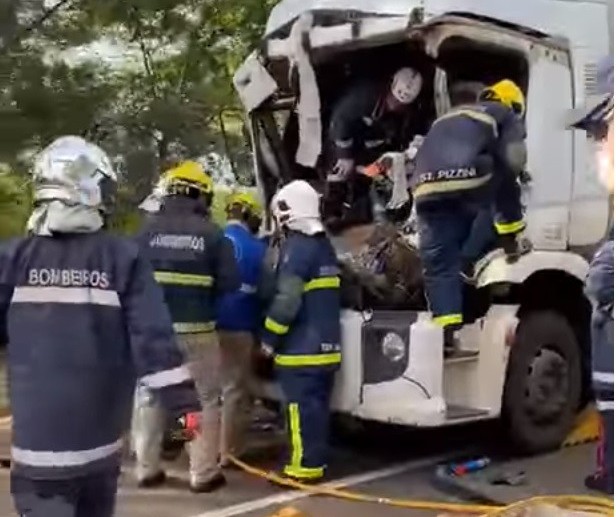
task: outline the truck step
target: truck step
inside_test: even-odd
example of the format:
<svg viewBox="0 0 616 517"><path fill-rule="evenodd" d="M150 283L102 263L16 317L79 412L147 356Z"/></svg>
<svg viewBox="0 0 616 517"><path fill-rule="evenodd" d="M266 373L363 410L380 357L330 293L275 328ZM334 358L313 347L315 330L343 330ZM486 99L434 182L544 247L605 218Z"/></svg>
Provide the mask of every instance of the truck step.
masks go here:
<svg viewBox="0 0 616 517"><path fill-rule="evenodd" d="M488 411L476 408L452 404L448 404L446 408L446 417L447 421L464 420L472 419L476 419L483 416L487 416L489 413Z"/></svg>
<svg viewBox="0 0 616 517"><path fill-rule="evenodd" d="M446 356L444 360L446 364L454 363L467 362L471 362L479 360L479 351L468 350L458 349L450 355Z"/></svg>

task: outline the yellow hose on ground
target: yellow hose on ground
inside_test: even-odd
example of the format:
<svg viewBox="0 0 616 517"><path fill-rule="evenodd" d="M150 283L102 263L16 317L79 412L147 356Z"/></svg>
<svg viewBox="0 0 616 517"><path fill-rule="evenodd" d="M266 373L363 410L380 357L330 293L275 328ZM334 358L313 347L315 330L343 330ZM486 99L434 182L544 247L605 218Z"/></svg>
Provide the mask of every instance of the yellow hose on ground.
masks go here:
<svg viewBox="0 0 616 517"><path fill-rule="evenodd" d="M309 485L280 476L273 472L268 472L248 464L230 455L229 460L246 473L292 488L316 495L324 495L351 501L380 504L397 507L418 510L431 510L455 513L476 514L486 517L491 517L517 514L524 507L541 503L555 505L561 508L577 511L582 511L607 516L613 516L614 510L613 500L603 497L573 495L559 496L541 496L503 506L438 502L437 501L409 500L376 496L354 492L338 488L319 485Z"/></svg>

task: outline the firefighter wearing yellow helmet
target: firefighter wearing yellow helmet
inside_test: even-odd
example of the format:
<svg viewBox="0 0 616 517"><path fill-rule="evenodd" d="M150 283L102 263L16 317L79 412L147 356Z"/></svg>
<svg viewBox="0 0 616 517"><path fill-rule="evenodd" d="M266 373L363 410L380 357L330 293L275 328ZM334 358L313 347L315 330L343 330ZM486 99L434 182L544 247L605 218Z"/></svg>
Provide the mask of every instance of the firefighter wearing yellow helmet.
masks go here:
<svg viewBox="0 0 616 517"><path fill-rule="evenodd" d="M453 334L463 325L461 271L473 270L474 262L486 251L485 246L500 243L510 261L515 261L524 250L519 244L517 236L526 227L523 221L518 176L524 170L526 159L524 116L525 102L523 93L513 81L504 79L484 89L475 102L464 101L436 120L426 136L415 158L415 168L411 182L419 229L420 252L425 269L425 279L428 297L435 322L445 329L445 354L455 354L457 341ZM472 263L465 263L472 257Z"/></svg>
<svg viewBox="0 0 616 517"><path fill-rule="evenodd" d="M492 101L500 103L508 107L516 114L523 117L525 113L525 99L522 90L512 81L508 79L504 79L484 89L480 96L480 100L485 101Z"/></svg>
<svg viewBox="0 0 616 517"><path fill-rule="evenodd" d="M222 395L218 372L219 366L219 346L216 331L216 305L219 298L227 293L235 292L240 286L240 278L231 243L217 225L210 220L209 210L212 200L213 180L197 162L186 161L165 172L159 187L161 194L161 206L158 212L150 214L140 235L140 243L152 263L156 279L162 287L179 344L187 358L200 395L202 408L202 431L188 447L190 462L190 489L195 492L210 492L226 484L218 463L220 447L221 417L219 403ZM165 475L160 466L160 451L164 428L157 403L143 386L139 386L133 432L137 458L137 477L140 486L151 487L165 482Z"/></svg>
<svg viewBox="0 0 616 517"><path fill-rule="evenodd" d="M266 244L256 236L260 226L262 214L261 204L251 193L239 191L230 194L226 199L225 206L227 221L225 235L233 246L241 277L241 286L234 292L226 294L219 299L217 307L217 323L222 357L221 370L223 389L223 436L221 450L221 464L226 465L230 455L238 457L245 453L246 443L245 438L250 406L249 391L249 384L251 377L251 362L263 313L263 285L269 283L268 279L269 275L265 265Z"/></svg>
<svg viewBox="0 0 616 517"><path fill-rule="evenodd" d="M225 210L228 220L235 221L240 221L246 225L253 234L257 234L261 225L263 209L261 204L254 195L248 192L237 191L228 196L225 205Z"/></svg>

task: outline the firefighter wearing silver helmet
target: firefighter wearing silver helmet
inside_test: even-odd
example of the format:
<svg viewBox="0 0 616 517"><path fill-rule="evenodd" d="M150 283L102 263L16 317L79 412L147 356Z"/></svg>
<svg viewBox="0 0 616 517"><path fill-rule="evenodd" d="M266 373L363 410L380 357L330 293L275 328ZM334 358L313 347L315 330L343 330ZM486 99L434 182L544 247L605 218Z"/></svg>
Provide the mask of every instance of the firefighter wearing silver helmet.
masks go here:
<svg viewBox="0 0 616 517"><path fill-rule="evenodd" d="M104 217L111 207L116 176L108 156L98 147L76 136L58 138L38 156L33 170L35 207L28 223L29 235L7 245L0 257L0 338L9 345L10 403L13 417L11 490L18 514L36 517L109 517L113 515L121 457L122 437L129 424L135 375L155 392L164 406L187 424L188 432L197 431L199 405L194 387L175 342L171 320L148 263L132 241L105 233Z"/></svg>
<svg viewBox="0 0 616 517"><path fill-rule="evenodd" d="M287 462L283 469L284 476L305 482L316 482L324 476L327 459L327 449L329 418L329 403L335 372L341 363L340 334L340 279L335 252L325 232L319 213L320 196L306 181L296 180L283 187L274 198L272 207L275 220L284 237L276 269L277 281L275 296L267 312L262 337L262 349L265 354L273 356L277 375L284 395L285 413L290 440Z"/></svg>

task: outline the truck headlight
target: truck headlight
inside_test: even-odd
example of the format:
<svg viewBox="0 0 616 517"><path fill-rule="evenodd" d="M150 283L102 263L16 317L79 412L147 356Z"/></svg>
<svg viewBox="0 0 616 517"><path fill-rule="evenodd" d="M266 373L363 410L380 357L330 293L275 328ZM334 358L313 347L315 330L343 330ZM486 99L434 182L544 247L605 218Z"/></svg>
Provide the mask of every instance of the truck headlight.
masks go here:
<svg viewBox="0 0 616 517"><path fill-rule="evenodd" d="M406 348L404 340L395 332L388 332L383 338L381 345L383 355L393 362L397 362L403 359L405 355L405 348Z"/></svg>

